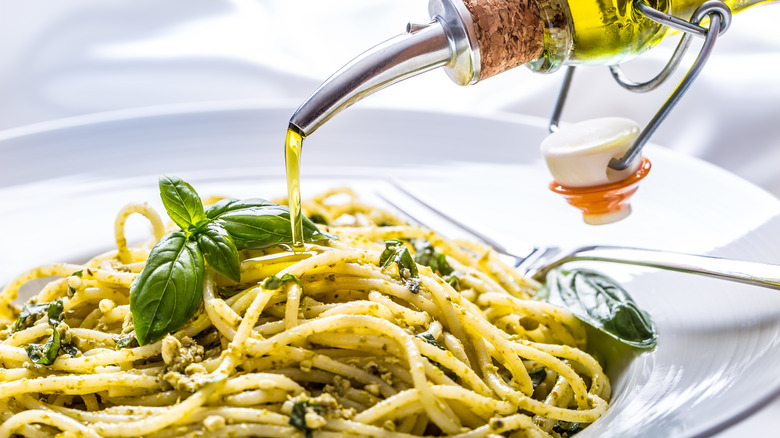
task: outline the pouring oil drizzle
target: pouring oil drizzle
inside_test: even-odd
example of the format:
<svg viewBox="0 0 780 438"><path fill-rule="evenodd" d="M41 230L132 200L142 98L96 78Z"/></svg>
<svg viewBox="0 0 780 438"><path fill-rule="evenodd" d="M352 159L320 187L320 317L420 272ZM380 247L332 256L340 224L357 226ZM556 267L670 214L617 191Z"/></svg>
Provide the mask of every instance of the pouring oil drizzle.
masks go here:
<svg viewBox="0 0 780 438"><path fill-rule="evenodd" d="M287 131L285 145L285 157L289 208L292 236L292 250L298 253L304 249L302 216L301 207L300 182L300 157L303 140L303 136L295 129L291 126Z"/></svg>

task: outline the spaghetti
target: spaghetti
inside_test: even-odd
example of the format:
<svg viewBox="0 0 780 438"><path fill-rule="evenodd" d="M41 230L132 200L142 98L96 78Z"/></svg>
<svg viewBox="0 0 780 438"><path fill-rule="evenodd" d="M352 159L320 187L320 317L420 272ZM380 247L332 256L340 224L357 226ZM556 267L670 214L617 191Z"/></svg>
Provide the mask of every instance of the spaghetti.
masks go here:
<svg viewBox="0 0 780 438"><path fill-rule="evenodd" d="M117 250L96 257L87 263L44 266L24 274L7 285L0 296L0 437L21 436L114 437L228 436L405 437L425 435L469 437L506 436L566 436L598 418L607 408L610 385L599 364L582 350L586 342L583 324L564 310L529 299L537 285L501 262L491 251L475 243L449 241L428 230L407 224L389 213L363 204L348 190L331 191L303 204L306 215L331 225L326 228L340 238L323 244L308 244L303 252L291 252L285 246L241 251L241 282L235 283L207 268L204 281L203 301L194 318L181 329L150 345L134 344L132 318L129 309L129 287L142 269L153 244L166 232L158 216L146 206L132 205L121 211L116 224ZM155 241L128 249L122 229L126 218L135 212L147 216L154 226ZM408 267L381 262L390 241L416 259L417 277L410 283ZM22 310L13 304L20 287L34 278L61 277L46 284ZM32 362L32 351L38 351L45 362L45 347L56 340L63 346L48 365ZM53 311L43 303L62 303L61 314Z"/></svg>

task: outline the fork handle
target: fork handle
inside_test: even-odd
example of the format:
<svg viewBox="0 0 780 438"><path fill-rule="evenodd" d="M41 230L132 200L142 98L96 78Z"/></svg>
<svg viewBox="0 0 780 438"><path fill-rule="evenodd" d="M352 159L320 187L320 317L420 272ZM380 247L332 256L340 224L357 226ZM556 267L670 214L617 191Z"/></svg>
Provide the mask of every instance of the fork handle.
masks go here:
<svg viewBox="0 0 780 438"><path fill-rule="evenodd" d="M726 259L717 257L635 248L603 246L593 246L578 249L560 258L539 270L533 277L538 280L543 280L548 271L565 263L576 261L594 261L625 264L649 267L685 273L701 275L780 290L780 266L763 263Z"/></svg>

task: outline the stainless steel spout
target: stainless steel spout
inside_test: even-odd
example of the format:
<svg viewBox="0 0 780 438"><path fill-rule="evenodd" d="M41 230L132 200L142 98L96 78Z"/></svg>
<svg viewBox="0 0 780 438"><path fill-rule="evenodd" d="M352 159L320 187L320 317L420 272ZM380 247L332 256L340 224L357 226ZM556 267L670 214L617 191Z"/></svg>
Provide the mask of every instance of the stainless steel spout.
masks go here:
<svg viewBox="0 0 780 438"><path fill-rule="evenodd" d="M480 72L479 49L471 16L461 0L430 0L429 10L432 20L429 24L409 24L406 32L382 43L362 54L343 67L320 85L292 116L289 124L306 137L339 112L365 97L381 89L405 79L439 67L444 67L451 79L462 86L476 82Z"/></svg>

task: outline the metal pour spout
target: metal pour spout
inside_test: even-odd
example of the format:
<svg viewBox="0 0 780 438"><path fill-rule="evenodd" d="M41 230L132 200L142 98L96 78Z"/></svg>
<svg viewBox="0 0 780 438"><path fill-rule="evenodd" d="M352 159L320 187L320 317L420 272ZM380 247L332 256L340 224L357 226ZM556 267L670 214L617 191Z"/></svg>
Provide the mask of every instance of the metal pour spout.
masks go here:
<svg viewBox="0 0 780 438"><path fill-rule="evenodd" d="M461 0L429 0L429 10L432 20L429 24L409 24L405 33L390 39L368 50L343 67L319 86L295 112L289 124L304 136L308 136L339 112L365 97L381 89L405 79L439 67L444 67L451 79L459 85L467 85L476 82L480 75L479 48L470 13Z"/></svg>

